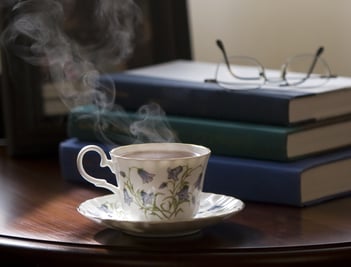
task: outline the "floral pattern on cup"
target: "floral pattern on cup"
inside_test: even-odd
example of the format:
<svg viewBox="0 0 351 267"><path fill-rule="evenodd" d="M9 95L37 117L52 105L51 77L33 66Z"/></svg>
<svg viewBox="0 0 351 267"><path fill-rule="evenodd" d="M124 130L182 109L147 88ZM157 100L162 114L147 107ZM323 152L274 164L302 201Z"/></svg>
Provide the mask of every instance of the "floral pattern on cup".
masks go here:
<svg viewBox="0 0 351 267"><path fill-rule="evenodd" d="M183 212L182 206L190 203L195 204L196 200L192 194L190 189L190 185L195 190L200 190L201 188L203 173L203 167L202 165L192 168L187 165L180 165L173 168L167 168L167 172L163 181L159 184L157 192L146 192L142 189L135 188L131 180L132 171L135 171L140 178L143 184L152 182L155 176L156 175L144 169L136 167L130 167L127 172L120 171L120 176L125 179L124 183L123 196L124 202L129 206L133 203L139 207L147 215L155 216L161 219L171 219L176 217L179 213ZM191 176L195 170L200 170L200 173L193 185L190 184L187 178Z"/></svg>

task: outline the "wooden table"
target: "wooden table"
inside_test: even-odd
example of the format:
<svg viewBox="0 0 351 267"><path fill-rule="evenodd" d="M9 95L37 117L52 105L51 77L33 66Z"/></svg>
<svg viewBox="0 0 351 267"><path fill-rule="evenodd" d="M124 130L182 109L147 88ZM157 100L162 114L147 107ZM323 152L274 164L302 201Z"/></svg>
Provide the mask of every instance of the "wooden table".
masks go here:
<svg viewBox="0 0 351 267"><path fill-rule="evenodd" d="M144 238L129 236L118 231L106 228L87 219L76 211L77 206L84 200L108 193L91 187L65 182L60 174L58 158L11 158L7 156L3 147L0 147L0 264L11 262L26 264L26 266L59 266L79 264L79 266L229 266L294 266L303 263L319 266L350 266L351 260L351 198L343 198L303 209L283 206L253 203L247 203L243 211L230 219L214 226L209 227L197 234L179 238Z"/></svg>

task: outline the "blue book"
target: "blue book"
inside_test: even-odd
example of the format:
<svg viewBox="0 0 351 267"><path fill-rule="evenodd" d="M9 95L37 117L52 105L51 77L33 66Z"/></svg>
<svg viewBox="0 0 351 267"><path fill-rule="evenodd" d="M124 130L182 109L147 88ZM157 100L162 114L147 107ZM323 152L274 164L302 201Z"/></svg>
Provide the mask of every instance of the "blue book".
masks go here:
<svg viewBox="0 0 351 267"><path fill-rule="evenodd" d="M309 88L305 89L277 87L266 85L261 88L246 90L231 90L223 88L216 84L203 82L206 78L214 78L216 70L216 64L182 60L177 60L156 65L149 66L114 74L109 74L102 76L102 81L114 84L116 91L115 102L124 108L133 111L150 102L154 102L160 105L168 115L174 115L249 122L267 124L288 125L331 118L351 113L351 79L344 77L332 78L324 85L318 88Z"/></svg>
<svg viewBox="0 0 351 267"><path fill-rule="evenodd" d="M207 169L204 186L204 191L233 196L245 201L250 201L270 203L283 204L302 207L350 194L351 190L351 148L346 148L330 153L316 156L292 162L280 162L211 155ZM113 147L97 143L87 142L81 141L75 138L70 138L60 143L59 151L60 153L60 165L63 178L70 182L85 183L93 187L93 185L85 181L80 175L76 166L76 158L78 153L83 146L90 144L95 144L101 146L106 153ZM115 178L108 168L103 168L99 167L100 160L98 154L94 153L88 153L85 157L84 165L88 173L94 176L103 178L111 182L115 183Z"/></svg>

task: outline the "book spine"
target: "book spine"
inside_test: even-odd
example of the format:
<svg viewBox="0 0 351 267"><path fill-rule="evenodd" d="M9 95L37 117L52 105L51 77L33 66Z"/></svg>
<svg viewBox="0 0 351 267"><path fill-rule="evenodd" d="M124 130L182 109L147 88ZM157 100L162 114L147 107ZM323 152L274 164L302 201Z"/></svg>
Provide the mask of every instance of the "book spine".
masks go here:
<svg viewBox="0 0 351 267"><path fill-rule="evenodd" d="M224 89L214 84L179 81L145 77L136 75L124 74L117 74L113 75L105 76L102 80L107 79L111 80L115 86L116 92L115 103L128 110L136 110L141 106L153 102L159 104L167 114L183 116L199 117L226 120L242 121L267 124L280 125L289 125L289 97L273 97L269 94L264 94L258 91L261 89L245 90L232 90Z"/></svg>
<svg viewBox="0 0 351 267"><path fill-rule="evenodd" d="M287 155L287 139L288 131L283 130L279 127L260 126L251 124L234 123L219 121L172 116L168 116L167 121L181 142L188 143L197 143L209 147L214 154L229 156L236 156L260 159L264 159L282 161L286 161L290 160ZM68 136L77 138L88 141L105 141L100 139L102 136L117 144L124 144L133 143L133 139L128 130L115 123L104 123L109 126L105 128L102 135L95 127L94 116L89 116L89 110L79 109L81 110L74 110L69 114L68 121ZM112 121L128 116L126 113L119 113L109 112L102 114L100 120L107 122ZM129 119L133 117L133 114L129 114Z"/></svg>
<svg viewBox="0 0 351 267"><path fill-rule="evenodd" d="M230 195L246 201L252 201L302 206L300 191L300 175L299 170L293 169L273 168L254 160L243 160L239 158L235 158L211 155L208 163L204 185L204 191L220 194ZM88 184L93 187L94 186L82 178L77 170L76 161L77 154L83 146L91 143L80 142L72 138L60 143L60 164L61 172L65 180L71 182ZM115 183L115 178L109 170L99 167L99 156L94 153L87 153L84 159L84 165L88 173L96 177L103 178L111 182ZM107 154L110 148L102 146L102 147Z"/></svg>

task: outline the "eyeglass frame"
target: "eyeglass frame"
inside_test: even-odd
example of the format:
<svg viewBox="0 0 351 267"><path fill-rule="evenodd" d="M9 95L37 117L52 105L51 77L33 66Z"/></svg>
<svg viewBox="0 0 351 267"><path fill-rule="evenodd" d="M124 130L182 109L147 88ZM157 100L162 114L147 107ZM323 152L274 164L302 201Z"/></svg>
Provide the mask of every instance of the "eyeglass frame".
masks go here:
<svg viewBox="0 0 351 267"><path fill-rule="evenodd" d="M324 64L330 75L326 76L321 75L319 78L324 79L336 78L339 77L335 74L332 74L331 70L328 64L321 56L324 51L324 47L322 46L319 47L314 55L312 63L306 73L306 76L299 81L295 83L289 83L286 77L288 67L290 60L300 55L293 56L283 64L281 69L280 80L272 80L267 77L266 73L265 68L259 61L254 58L245 56L239 56L242 58L246 58L251 60L255 62L260 68L259 77L242 77L235 75L230 66L229 59L227 54L223 42L219 39L216 40L217 47L221 50L224 61L227 68L230 74L235 78L241 80L245 80L249 81L254 80L259 80L263 79L263 85L267 83L276 83L280 82L279 86L283 87L294 86L300 85L310 78L317 63L318 59ZM218 83L218 84L222 83L215 78L213 79L205 79L204 82L207 83Z"/></svg>

